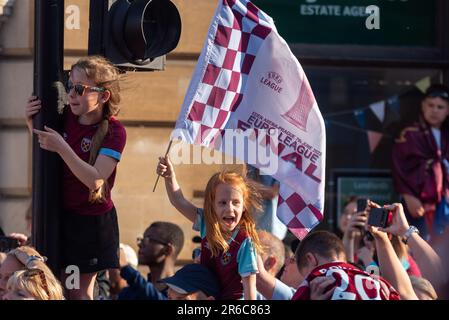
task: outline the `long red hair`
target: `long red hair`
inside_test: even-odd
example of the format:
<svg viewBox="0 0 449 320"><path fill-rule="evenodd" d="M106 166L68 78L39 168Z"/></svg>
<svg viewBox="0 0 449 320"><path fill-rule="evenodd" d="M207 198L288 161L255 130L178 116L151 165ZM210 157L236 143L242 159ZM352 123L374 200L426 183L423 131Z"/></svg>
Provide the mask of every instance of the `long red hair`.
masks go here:
<svg viewBox="0 0 449 320"><path fill-rule="evenodd" d="M206 237L213 257L219 256L220 252L225 252L229 250L229 246L221 230L217 216L214 210L215 195L217 187L221 184L227 184L237 189L242 193L243 201L243 211L239 226L247 232L253 243L258 253L262 253L262 246L256 231L256 225L253 215L262 209L262 197L257 184L251 180L244 177L240 174L235 172L224 171L215 174L210 178L205 191L205 196L204 209L206 229Z"/></svg>

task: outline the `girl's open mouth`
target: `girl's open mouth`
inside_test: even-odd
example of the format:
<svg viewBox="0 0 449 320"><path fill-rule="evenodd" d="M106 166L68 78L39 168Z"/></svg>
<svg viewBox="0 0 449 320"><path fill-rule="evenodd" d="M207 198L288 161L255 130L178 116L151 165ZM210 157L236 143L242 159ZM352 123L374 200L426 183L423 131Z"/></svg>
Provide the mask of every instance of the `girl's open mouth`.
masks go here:
<svg viewBox="0 0 449 320"><path fill-rule="evenodd" d="M224 223L231 224L235 222L235 218L233 217L225 217L222 219L226 222Z"/></svg>

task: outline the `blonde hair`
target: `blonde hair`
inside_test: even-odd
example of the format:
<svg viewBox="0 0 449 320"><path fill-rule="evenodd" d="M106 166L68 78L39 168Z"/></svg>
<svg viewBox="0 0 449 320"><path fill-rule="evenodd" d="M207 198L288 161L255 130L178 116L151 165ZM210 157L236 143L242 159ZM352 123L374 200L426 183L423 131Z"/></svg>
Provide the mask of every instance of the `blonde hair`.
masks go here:
<svg viewBox="0 0 449 320"><path fill-rule="evenodd" d="M256 227L253 215L256 211L262 210L262 197L258 189L258 185L254 181L250 180L235 172L224 171L215 174L211 177L207 185L205 192L204 212L206 228L206 238L213 257L219 256L220 252L225 252L229 250L229 246L222 233L218 219L214 210L215 195L218 185L223 184L231 185L241 191L243 199L243 212L239 224L248 234L252 240L257 252L262 253L263 249L256 231Z"/></svg>
<svg viewBox="0 0 449 320"><path fill-rule="evenodd" d="M120 77L119 70L109 61L105 58L100 56L91 56L79 59L71 68L71 72L75 69L83 71L90 80L94 81L96 85L105 89L110 92L110 99L103 104L103 116L96 132L92 139L89 161L88 163L92 165L95 163L102 143L109 130L109 118L118 114L120 110L119 105L121 99L120 94L120 87L119 83ZM100 203L105 201L106 195L109 191L109 188L106 179L103 184L97 190L92 190L88 200L92 203Z"/></svg>
<svg viewBox="0 0 449 320"><path fill-rule="evenodd" d="M61 286L54 276L40 269L28 269L16 271L10 278L7 283L7 291L17 291L21 290L27 292L36 300L64 300L63 291Z"/></svg>
<svg viewBox="0 0 449 320"><path fill-rule="evenodd" d="M9 279L7 283L7 290L23 290L27 292L37 300L64 300L63 289L61 285L47 265L44 262L36 261L38 268L34 269L27 269L16 271ZM34 256L43 257L33 247L27 246L21 246L14 250L24 251L29 256ZM7 254L15 257L14 251L11 251Z"/></svg>

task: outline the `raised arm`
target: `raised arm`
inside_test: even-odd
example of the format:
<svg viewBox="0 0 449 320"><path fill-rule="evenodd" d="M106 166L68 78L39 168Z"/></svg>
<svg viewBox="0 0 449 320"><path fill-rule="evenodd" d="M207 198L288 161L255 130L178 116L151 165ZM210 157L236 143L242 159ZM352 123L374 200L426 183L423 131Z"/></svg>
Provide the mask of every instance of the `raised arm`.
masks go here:
<svg viewBox="0 0 449 320"><path fill-rule="evenodd" d="M367 219L366 212L356 212L351 218L346 231L345 232L342 240L349 262L354 262L355 251L359 249L355 247L355 239L356 237L360 238L361 232L365 226Z"/></svg>
<svg viewBox="0 0 449 320"><path fill-rule="evenodd" d="M403 300L419 300L414 291L409 277L406 271L402 265L386 233L370 225L369 230L373 235L375 239L377 254L379 261L379 265L382 277L389 281L398 292Z"/></svg>
<svg viewBox="0 0 449 320"><path fill-rule="evenodd" d="M410 279L407 273L397 255L388 237L387 230L366 224L366 228L374 237L376 246L376 250L379 262L380 272L382 276L391 283L394 288L398 291L402 299L407 300L419 300L415 293ZM379 205L369 200L369 206L367 210L369 216L371 208L379 208ZM384 207L391 211L396 211L397 207L397 204Z"/></svg>
<svg viewBox="0 0 449 320"><path fill-rule="evenodd" d="M425 240L420 237L418 233L413 232L408 239L407 244L412 252L413 253L413 257L421 271L423 277L429 280L435 288L440 287L445 279L445 274L441 259L429 244ZM386 232L402 237L403 237L410 228L401 204L394 204L388 208L393 214L393 220L391 226L385 229Z"/></svg>
<svg viewBox="0 0 449 320"><path fill-rule="evenodd" d="M261 257L258 254L257 258L257 262L259 273L257 273L256 279L256 283L257 291L264 296L267 300L271 300L275 289L276 279L274 276L267 272L265 268Z"/></svg>
<svg viewBox="0 0 449 320"><path fill-rule="evenodd" d="M242 281L244 292L244 299L247 300L256 300L257 291L256 288L256 274L252 274L245 277L242 277Z"/></svg>
<svg viewBox="0 0 449 320"><path fill-rule="evenodd" d="M172 164L168 155L165 157L160 157L156 172L160 176L164 177L167 194L171 204L181 213L194 224L196 217L197 207L195 206L185 198L179 185L177 181L174 169Z"/></svg>

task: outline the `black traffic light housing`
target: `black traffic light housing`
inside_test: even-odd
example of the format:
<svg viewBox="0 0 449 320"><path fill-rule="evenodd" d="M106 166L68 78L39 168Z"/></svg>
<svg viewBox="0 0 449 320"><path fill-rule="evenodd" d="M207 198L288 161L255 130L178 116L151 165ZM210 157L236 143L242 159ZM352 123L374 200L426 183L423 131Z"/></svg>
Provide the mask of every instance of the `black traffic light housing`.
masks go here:
<svg viewBox="0 0 449 320"><path fill-rule="evenodd" d="M181 30L181 21L179 13L175 5L169 0L91 0L90 10L89 54L100 54L111 60L114 64L122 69L143 71L156 70L163 70L165 63L165 55L176 48L180 38Z"/></svg>

